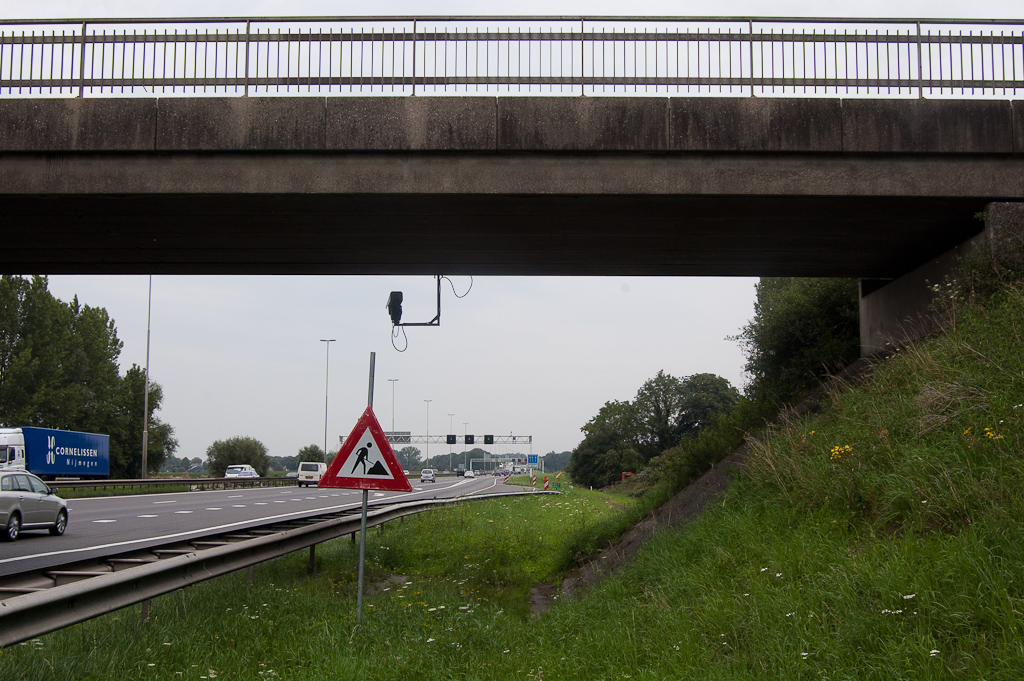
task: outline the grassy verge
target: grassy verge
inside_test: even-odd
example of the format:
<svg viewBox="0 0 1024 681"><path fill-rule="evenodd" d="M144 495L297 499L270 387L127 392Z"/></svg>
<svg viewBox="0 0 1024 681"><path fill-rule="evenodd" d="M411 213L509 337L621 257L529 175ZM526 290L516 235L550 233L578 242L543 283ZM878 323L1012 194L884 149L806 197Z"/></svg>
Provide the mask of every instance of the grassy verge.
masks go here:
<svg viewBox="0 0 1024 681"><path fill-rule="evenodd" d="M304 553L259 568L253 588L236 575L158 599L150 626L139 626L137 610L115 614L0 653L0 678L39 679L161 678L416 679L1020 679L1024 663L1024 467L1021 457L1024 415L1024 290L1008 290L983 309L959 316L949 336L911 348L888 359L864 385L837 387L820 414L785 420L754 443L747 465L725 497L679 532L660 534L639 553L635 562L577 602L558 603L539 619L528 614L529 586L555 577L591 547L643 513L652 496L637 500L577 488L564 495L488 501L425 515L368 536L368 571L373 584L362 629L354 627L355 546L339 540L318 550L319 574L304 580Z"/></svg>
<svg viewBox="0 0 1024 681"><path fill-rule="evenodd" d="M620 533L644 510L636 499L577 489L562 495L513 498L457 505L392 523L367 534L365 626L355 629L356 545L343 538L318 547L316 576L305 577L306 555L303 551L259 567L252 588L241 573L205 583L155 600L150 623L140 625L138 608L127 609L0 652L0 678L38 679L175 678L454 678L469 658L482 669L494 668L490 658L506 636L494 637L497 631L530 628L530 588L537 583L554 581L583 554Z"/></svg>

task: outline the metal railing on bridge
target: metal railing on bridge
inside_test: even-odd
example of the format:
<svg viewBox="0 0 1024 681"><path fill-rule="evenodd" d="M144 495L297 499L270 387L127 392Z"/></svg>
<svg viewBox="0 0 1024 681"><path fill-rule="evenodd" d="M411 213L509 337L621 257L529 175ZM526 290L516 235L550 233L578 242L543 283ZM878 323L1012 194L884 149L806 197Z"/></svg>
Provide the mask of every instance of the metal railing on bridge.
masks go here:
<svg viewBox="0 0 1024 681"><path fill-rule="evenodd" d="M617 17L313 17L297 18L0 20L0 96L24 97L386 95L787 96L1013 98L1024 88L1024 20Z"/></svg>

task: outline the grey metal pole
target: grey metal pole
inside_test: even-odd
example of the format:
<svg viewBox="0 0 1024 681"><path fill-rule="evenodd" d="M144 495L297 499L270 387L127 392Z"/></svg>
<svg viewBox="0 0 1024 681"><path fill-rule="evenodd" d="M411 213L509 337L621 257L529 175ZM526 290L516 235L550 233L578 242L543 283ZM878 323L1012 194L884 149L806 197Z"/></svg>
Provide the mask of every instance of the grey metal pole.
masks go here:
<svg viewBox="0 0 1024 681"><path fill-rule="evenodd" d="M144 387L144 419L142 437L142 452L141 473L140 477L144 480L147 476L148 456L148 400L149 378L150 341L151 323L151 310L152 276L150 274L149 279L148 308L147 315L147 332L146 363Z"/></svg>
<svg viewBox="0 0 1024 681"><path fill-rule="evenodd" d="M366 528L368 497L368 490L363 489L362 494L362 506L360 532L360 539L357 596L357 626L361 624L363 605L363 595L364 573ZM368 407L373 407L375 361L375 352L370 352L370 360L368 398Z"/></svg>
<svg viewBox="0 0 1024 681"><path fill-rule="evenodd" d="M426 432L425 453L425 457L429 464L429 405L432 400L426 399L424 401L426 404Z"/></svg>
<svg viewBox="0 0 1024 681"><path fill-rule="evenodd" d="M392 438L396 437L395 436L395 383L401 379L386 379L392 383Z"/></svg>
<svg viewBox="0 0 1024 681"><path fill-rule="evenodd" d="M325 372L325 423L324 446L324 462L327 462L328 451L327 447L328 439L328 409L329 387L329 351L330 343L335 341L337 339L319 339L327 344Z"/></svg>

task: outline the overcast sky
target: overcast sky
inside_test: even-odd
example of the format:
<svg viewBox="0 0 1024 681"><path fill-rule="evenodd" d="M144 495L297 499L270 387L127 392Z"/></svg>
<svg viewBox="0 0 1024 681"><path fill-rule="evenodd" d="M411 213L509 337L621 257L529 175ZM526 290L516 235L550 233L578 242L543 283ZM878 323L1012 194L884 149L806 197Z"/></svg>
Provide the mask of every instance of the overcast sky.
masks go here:
<svg viewBox="0 0 1024 681"><path fill-rule="evenodd" d="M533 435L533 453L572 449L581 439L580 427L607 401L632 399L641 384L660 370L679 376L711 371L742 387L743 354L726 336L737 333L752 315L755 280L744 278L476 278L469 296L457 300L446 285L441 328L408 329L408 351L393 350L385 303L390 290L404 290L406 321L426 321L434 315L434 283L430 277L158 277L153 278L151 376L165 388L160 418L174 426L181 456L202 456L213 441L237 435L256 436L275 455L293 455L304 445L324 442L326 360L324 339L332 337L329 374L329 440L332 446L351 429L366 403L369 354L376 351L376 413L385 429L428 431L433 434L454 433ZM856 2L721 0L715 3L642 0L620 3L603 0L385 1L373 2L182 0L166 5L138 1L0 0L3 18L80 18L182 16L436 15L659 15L1021 18L1022 2L999 0L863 0ZM107 308L123 341L122 372L133 364L145 365L148 277L53 276L49 288L59 298ZM469 286L468 276L452 278L460 294Z"/></svg>

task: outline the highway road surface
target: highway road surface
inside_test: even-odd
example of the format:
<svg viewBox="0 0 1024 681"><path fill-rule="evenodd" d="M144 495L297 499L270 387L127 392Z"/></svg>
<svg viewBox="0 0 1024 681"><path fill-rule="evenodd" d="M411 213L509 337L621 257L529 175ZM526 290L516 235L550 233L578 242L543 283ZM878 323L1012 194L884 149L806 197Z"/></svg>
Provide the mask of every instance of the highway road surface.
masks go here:
<svg viewBox="0 0 1024 681"><path fill-rule="evenodd" d="M69 523L64 537L52 537L45 531L24 531L14 543L0 544L0 576L49 567L124 551L130 551L198 536L333 511L350 511L357 515L361 505L361 491L296 486L217 490L79 499L69 499ZM501 484L501 477L483 476L475 479L440 477L437 482L420 484L418 478L411 478L413 493L369 491L370 510L376 504L402 500L415 501L507 492L531 489Z"/></svg>

